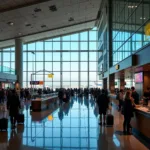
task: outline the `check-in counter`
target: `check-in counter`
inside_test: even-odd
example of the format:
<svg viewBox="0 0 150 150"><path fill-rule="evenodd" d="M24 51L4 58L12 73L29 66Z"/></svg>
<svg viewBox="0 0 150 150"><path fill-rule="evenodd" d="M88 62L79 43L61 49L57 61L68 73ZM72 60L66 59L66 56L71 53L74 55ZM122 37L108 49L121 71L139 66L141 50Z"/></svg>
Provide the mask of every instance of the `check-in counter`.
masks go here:
<svg viewBox="0 0 150 150"><path fill-rule="evenodd" d="M43 99L43 97L34 99L34 101L33 99L31 103L32 111L41 111L49 108L51 104L56 102L57 104L58 96L56 95L52 95L54 96L48 96L46 97L45 95Z"/></svg>
<svg viewBox="0 0 150 150"><path fill-rule="evenodd" d="M55 112L56 112L59 107L59 105L57 104L53 104L55 103L51 104L52 105L51 109L47 109L40 112L35 111L37 112L34 111L33 113L33 111L31 112L30 113L32 117L31 117L33 122L40 122L40 121L45 119L46 118L51 114Z"/></svg>
<svg viewBox="0 0 150 150"><path fill-rule="evenodd" d="M150 142L150 110L149 112L148 108L140 106L135 108L134 116L131 121L131 124L133 128L134 133L135 132L143 138L148 142Z"/></svg>

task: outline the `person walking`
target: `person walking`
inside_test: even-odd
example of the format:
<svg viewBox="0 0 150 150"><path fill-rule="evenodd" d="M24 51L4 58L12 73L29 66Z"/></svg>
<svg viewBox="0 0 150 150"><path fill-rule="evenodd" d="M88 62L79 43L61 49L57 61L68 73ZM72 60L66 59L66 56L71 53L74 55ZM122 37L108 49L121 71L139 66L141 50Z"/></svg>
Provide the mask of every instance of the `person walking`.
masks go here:
<svg viewBox="0 0 150 150"><path fill-rule="evenodd" d="M19 109L21 108L20 104L19 97L16 92L15 90L12 90L11 98L8 99L7 104L7 108L9 111L10 118L11 122L11 128L14 129L15 129L16 125L15 127L17 119L19 113Z"/></svg>
<svg viewBox="0 0 150 150"><path fill-rule="evenodd" d="M98 96L97 101L98 107L99 107L100 121L99 125L103 125L101 124L106 125L106 113L109 106L108 107L109 103L109 99L105 92L105 90L103 89L101 94ZM103 123L102 120L102 116L103 118Z"/></svg>
<svg viewBox="0 0 150 150"><path fill-rule="evenodd" d="M135 105L134 100L131 95L132 94L131 91L127 91L125 97L123 104L122 113L124 116L123 128L123 132L124 134L128 133L126 134L131 134L130 131L130 127L131 127L130 123L132 116L133 118L133 113Z"/></svg>

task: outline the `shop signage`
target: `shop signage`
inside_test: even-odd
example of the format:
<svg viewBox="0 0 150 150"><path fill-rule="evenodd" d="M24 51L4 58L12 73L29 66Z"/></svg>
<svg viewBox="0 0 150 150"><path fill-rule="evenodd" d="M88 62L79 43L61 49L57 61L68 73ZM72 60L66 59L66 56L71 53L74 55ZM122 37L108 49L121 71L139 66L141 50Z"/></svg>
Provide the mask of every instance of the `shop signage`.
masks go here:
<svg viewBox="0 0 150 150"><path fill-rule="evenodd" d="M30 85L43 85L45 83L42 81L30 81Z"/></svg>

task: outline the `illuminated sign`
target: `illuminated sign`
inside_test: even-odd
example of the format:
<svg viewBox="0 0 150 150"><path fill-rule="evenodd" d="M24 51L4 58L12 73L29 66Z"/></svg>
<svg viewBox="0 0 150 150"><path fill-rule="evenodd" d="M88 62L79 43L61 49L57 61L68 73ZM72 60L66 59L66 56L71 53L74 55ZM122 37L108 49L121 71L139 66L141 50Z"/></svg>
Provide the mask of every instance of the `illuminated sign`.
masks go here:
<svg viewBox="0 0 150 150"><path fill-rule="evenodd" d="M150 23L147 23L144 29L145 35L150 36Z"/></svg>
<svg viewBox="0 0 150 150"><path fill-rule="evenodd" d="M48 118L49 121L52 121L53 120L53 116L51 115L49 115Z"/></svg>
<svg viewBox="0 0 150 150"><path fill-rule="evenodd" d="M42 81L30 81L30 85L43 85L45 83Z"/></svg>
<svg viewBox="0 0 150 150"><path fill-rule="evenodd" d="M53 78L54 74L48 74L48 78Z"/></svg>
<svg viewBox="0 0 150 150"><path fill-rule="evenodd" d="M120 66L120 65L117 64L115 67L116 70L119 70Z"/></svg>

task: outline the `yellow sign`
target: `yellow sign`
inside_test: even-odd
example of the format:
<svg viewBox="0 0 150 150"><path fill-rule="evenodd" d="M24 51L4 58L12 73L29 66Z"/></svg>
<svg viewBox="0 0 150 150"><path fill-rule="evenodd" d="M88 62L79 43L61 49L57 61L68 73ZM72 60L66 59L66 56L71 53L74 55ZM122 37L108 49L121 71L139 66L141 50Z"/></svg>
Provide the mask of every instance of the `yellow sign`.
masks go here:
<svg viewBox="0 0 150 150"><path fill-rule="evenodd" d="M119 70L120 66L118 64L115 66L116 70Z"/></svg>
<svg viewBox="0 0 150 150"><path fill-rule="evenodd" d="M51 115L49 115L48 118L49 121L52 121L53 120L53 116Z"/></svg>
<svg viewBox="0 0 150 150"><path fill-rule="evenodd" d="M48 78L53 78L54 74L48 74Z"/></svg>
<svg viewBox="0 0 150 150"><path fill-rule="evenodd" d="M144 29L145 35L150 36L150 23L146 24L146 25Z"/></svg>

